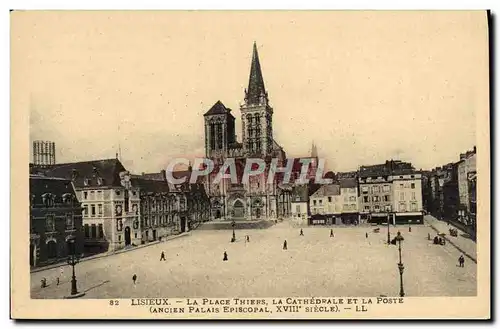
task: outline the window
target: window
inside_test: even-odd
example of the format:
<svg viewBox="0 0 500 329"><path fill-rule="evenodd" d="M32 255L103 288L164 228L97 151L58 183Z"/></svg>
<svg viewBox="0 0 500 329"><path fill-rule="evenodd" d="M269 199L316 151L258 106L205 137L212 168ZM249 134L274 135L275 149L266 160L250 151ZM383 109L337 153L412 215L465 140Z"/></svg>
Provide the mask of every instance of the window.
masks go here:
<svg viewBox="0 0 500 329"><path fill-rule="evenodd" d="M363 198L363 202L368 203L369 201L369 197L368 196L364 196Z"/></svg>
<svg viewBox="0 0 500 329"><path fill-rule="evenodd" d="M97 236L97 228L95 224L91 224L91 238L96 238Z"/></svg>
<svg viewBox="0 0 500 329"><path fill-rule="evenodd" d="M46 232L54 232L56 231L55 226L55 219L54 215L47 215L46 218Z"/></svg>
<svg viewBox="0 0 500 329"><path fill-rule="evenodd" d="M361 191L362 189L362 193L368 193L368 187L366 186L362 186Z"/></svg>
<svg viewBox="0 0 500 329"><path fill-rule="evenodd" d="M84 232L85 238L89 238L90 237L90 233L89 226L90 225L86 224L84 226Z"/></svg>
<svg viewBox="0 0 500 329"><path fill-rule="evenodd" d="M137 233L134 234L135 238L136 240L137 238ZM134 193L135 193L135 192L134 191Z"/></svg>
<svg viewBox="0 0 500 329"><path fill-rule="evenodd" d="M380 206L379 205L375 205L374 208L376 212L380 211Z"/></svg>
<svg viewBox="0 0 500 329"><path fill-rule="evenodd" d="M399 207L400 212L406 212L406 205L405 203L401 203L400 202Z"/></svg>
<svg viewBox="0 0 500 329"><path fill-rule="evenodd" d="M129 195L128 190L125 190L124 193L124 209L125 213L129 212Z"/></svg>
<svg viewBox="0 0 500 329"><path fill-rule="evenodd" d="M378 193L379 191L379 187L377 186L373 186L372 189L372 193Z"/></svg>
<svg viewBox="0 0 500 329"><path fill-rule="evenodd" d="M404 184L400 184L400 188L404 188Z"/></svg>
<svg viewBox="0 0 500 329"><path fill-rule="evenodd" d="M384 193L385 192L389 192L390 190L390 186L388 185L384 185L383 188Z"/></svg>
<svg viewBox="0 0 500 329"><path fill-rule="evenodd" d="M98 237L102 239L104 238L103 224L98 224Z"/></svg>
<svg viewBox="0 0 500 329"><path fill-rule="evenodd" d="M415 203L411 203L411 211L417 211L417 204Z"/></svg>
<svg viewBox="0 0 500 329"><path fill-rule="evenodd" d="M66 213L66 230L73 230L74 228L74 220L73 215L72 213L68 213L67 215Z"/></svg>
<svg viewBox="0 0 500 329"><path fill-rule="evenodd" d="M415 189L415 183L411 183L411 188L414 189Z"/></svg>
<svg viewBox="0 0 500 329"><path fill-rule="evenodd" d="M322 201L324 200L320 199L319 201L319 205L322 205Z"/></svg>
<svg viewBox="0 0 500 329"><path fill-rule="evenodd" d="M369 211L370 207L367 205L364 207L365 211Z"/></svg>
<svg viewBox="0 0 500 329"><path fill-rule="evenodd" d="M404 201L404 194L406 193L402 192L400 194L400 201Z"/></svg>
<svg viewBox="0 0 500 329"><path fill-rule="evenodd" d="M84 181L84 186L88 186L89 184L89 179L85 178Z"/></svg>
<svg viewBox="0 0 500 329"><path fill-rule="evenodd" d="M384 197L384 201L387 202L391 201L390 200L390 196L389 195L385 195Z"/></svg>
<svg viewBox="0 0 500 329"><path fill-rule="evenodd" d="M296 213L300 213L300 205L296 205Z"/></svg>
<svg viewBox="0 0 500 329"><path fill-rule="evenodd" d="M103 213L102 204L98 204L98 212L99 216L102 216Z"/></svg>
<svg viewBox="0 0 500 329"><path fill-rule="evenodd" d="M350 196L349 199L349 201L354 202L352 201L356 201L356 197L354 196Z"/></svg>
<svg viewBox="0 0 500 329"><path fill-rule="evenodd" d="M98 177L97 180L98 185L103 185L103 181L101 177Z"/></svg>
<svg viewBox="0 0 500 329"><path fill-rule="evenodd" d="M373 202L379 202L379 196L373 196L372 199Z"/></svg>
<svg viewBox="0 0 500 329"><path fill-rule="evenodd" d="M118 190L116 190L115 193L118 197L120 195L120 191Z"/></svg>
<svg viewBox="0 0 500 329"><path fill-rule="evenodd" d="M118 241L121 242L121 235L118 235Z"/></svg>
<svg viewBox="0 0 500 329"><path fill-rule="evenodd" d="M316 206L316 200L313 200L313 205Z"/></svg>
<svg viewBox="0 0 500 329"><path fill-rule="evenodd" d="M93 203L91 206L91 217L95 217L96 213L95 205Z"/></svg>
<svg viewBox="0 0 500 329"><path fill-rule="evenodd" d="M332 199L330 195L328 198L328 202L331 203L332 201Z"/></svg>
<svg viewBox="0 0 500 329"><path fill-rule="evenodd" d="M88 193L89 192L85 191L83 193L83 199L85 199L85 201L88 197Z"/></svg>
<svg viewBox="0 0 500 329"><path fill-rule="evenodd" d="M83 213L84 216L88 216L88 205L84 205L83 208L84 208Z"/></svg>
<svg viewBox="0 0 500 329"><path fill-rule="evenodd" d="M410 200L416 200L416 193L414 192L412 192L412 199Z"/></svg>

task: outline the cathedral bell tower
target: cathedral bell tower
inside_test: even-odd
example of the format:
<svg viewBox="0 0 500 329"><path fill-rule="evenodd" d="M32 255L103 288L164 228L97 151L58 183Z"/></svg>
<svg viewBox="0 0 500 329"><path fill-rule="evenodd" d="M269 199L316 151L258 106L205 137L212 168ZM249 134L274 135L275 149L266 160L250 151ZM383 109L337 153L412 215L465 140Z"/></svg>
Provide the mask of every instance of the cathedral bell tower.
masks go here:
<svg viewBox="0 0 500 329"><path fill-rule="evenodd" d="M217 158L221 159L226 157L229 147L236 142L235 129L235 118L231 113L231 109L225 107L221 101L217 101L211 108L211 109L204 114L205 126L205 149L206 157L213 158Z"/></svg>
<svg viewBox="0 0 500 329"><path fill-rule="evenodd" d="M260 157L264 157L271 154L273 149L273 142L272 119L273 110L269 104L268 95L266 91L263 78L256 44L254 43L248 89L245 89L245 93L244 104L240 106L242 122L242 140L244 150L247 156Z"/></svg>

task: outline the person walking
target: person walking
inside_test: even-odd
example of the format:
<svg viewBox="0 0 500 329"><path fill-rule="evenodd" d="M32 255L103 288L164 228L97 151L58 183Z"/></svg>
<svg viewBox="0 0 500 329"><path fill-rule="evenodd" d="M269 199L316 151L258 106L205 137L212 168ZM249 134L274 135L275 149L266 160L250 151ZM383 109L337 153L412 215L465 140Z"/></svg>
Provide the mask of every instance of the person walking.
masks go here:
<svg viewBox="0 0 500 329"><path fill-rule="evenodd" d="M223 261L228 261L228 256L226 251L224 251L223 257Z"/></svg>
<svg viewBox="0 0 500 329"><path fill-rule="evenodd" d="M303 231L303 229L301 229L300 232L300 236L304 236Z"/></svg>
<svg viewBox="0 0 500 329"><path fill-rule="evenodd" d="M464 267L464 264L465 260L463 255L462 254L459 258L459 267Z"/></svg>
<svg viewBox="0 0 500 329"><path fill-rule="evenodd" d="M64 269L62 266L60 269L59 277L58 275L56 282L56 285L59 285L60 283L60 279L62 279L64 274Z"/></svg>
<svg viewBox="0 0 500 329"><path fill-rule="evenodd" d="M161 254L160 261L166 261L166 259L164 251L162 251Z"/></svg>
<svg viewBox="0 0 500 329"><path fill-rule="evenodd" d="M431 240L431 236L429 232L428 235L428 240Z"/></svg>
<svg viewBox="0 0 500 329"><path fill-rule="evenodd" d="M283 250L287 250L287 240L284 240L283 246Z"/></svg>
<svg viewBox="0 0 500 329"><path fill-rule="evenodd" d="M368 233L366 231L365 236L367 239L368 237Z"/></svg>
<svg viewBox="0 0 500 329"><path fill-rule="evenodd" d="M330 232L330 237L334 237L333 229L331 229Z"/></svg>
<svg viewBox="0 0 500 329"><path fill-rule="evenodd" d="M136 286L137 276L135 273L132 278L134 286L135 284Z"/></svg>

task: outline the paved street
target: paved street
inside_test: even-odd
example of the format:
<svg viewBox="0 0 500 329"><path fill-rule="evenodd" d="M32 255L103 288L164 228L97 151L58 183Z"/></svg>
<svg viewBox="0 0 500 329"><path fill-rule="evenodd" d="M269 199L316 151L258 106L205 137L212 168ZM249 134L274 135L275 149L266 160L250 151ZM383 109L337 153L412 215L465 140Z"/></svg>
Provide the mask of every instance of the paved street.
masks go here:
<svg viewBox="0 0 500 329"><path fill-rule="evenodd" d="M285 222L264 230L236 231L238 242L230 243L231 231L215 230L192 231L190 236L111 256L87 261L77 265L78 290L86 291L85 298L172 297L222 297L235 296L258 297L287 296L396 296L399 292L398 251L396 246L386 244L387 232L385 227L381 227L380 233L372 233L372 227L345 227L333 228L336 237L329 238L330 228L312 227L304 228L304 236L299 236L299 230ZM438 246L427 240L427 234L435 235L435 231L426 226L413 226L411 234L406 226L399 227L405 239L403 243L404 283L406 296L470 296L476 294L476 264L466 258L465 268L459 268L456 262L461 253L452 245ZM61 285L55 286L55 279L61 270L57 268L31 274L32 298L62 298L70 292L71 267L65 266ZM42 290L39 286L41 277L46 277L50 286ZM161 250L166 252L167 261L159 262ZM288 243L288 251L281 250L285 238ZM222 262L224 250L228 253L229 261ZM132 283L133 273L138 276L137 286ZM250 243L245 243L243 237L250 234ZM394 235L398 228L391 227ZM365 238L366 231L370 235Z"/></svg>

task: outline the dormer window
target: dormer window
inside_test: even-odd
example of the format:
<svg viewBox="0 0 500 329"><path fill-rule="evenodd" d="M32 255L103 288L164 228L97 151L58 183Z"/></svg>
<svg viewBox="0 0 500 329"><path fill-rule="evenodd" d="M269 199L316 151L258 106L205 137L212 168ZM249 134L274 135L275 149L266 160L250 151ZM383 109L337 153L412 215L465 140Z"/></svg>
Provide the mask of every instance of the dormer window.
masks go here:
<svg viewBox="0 0 500 329"><path fill-rule="evenodd" d="M99 186L103 185L103 179L100 177L98 177L97 180L98 185L101 185Z"/></svg>
<svg viewBox="0 0 500 329"><path fill-rule="evenodd" d="M89 185L89 180L90 179L86 178L84 180L84 185L87 186Z"/></svg>

